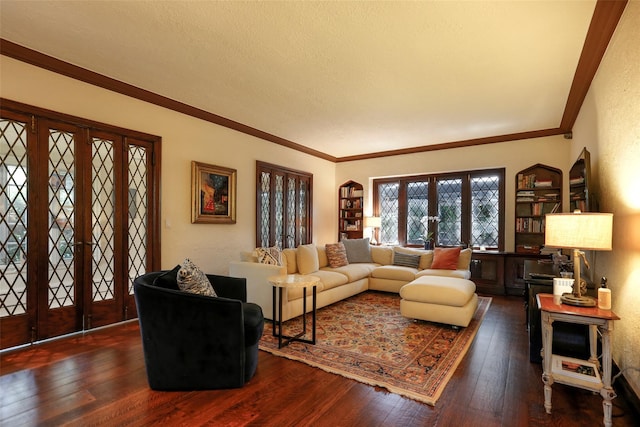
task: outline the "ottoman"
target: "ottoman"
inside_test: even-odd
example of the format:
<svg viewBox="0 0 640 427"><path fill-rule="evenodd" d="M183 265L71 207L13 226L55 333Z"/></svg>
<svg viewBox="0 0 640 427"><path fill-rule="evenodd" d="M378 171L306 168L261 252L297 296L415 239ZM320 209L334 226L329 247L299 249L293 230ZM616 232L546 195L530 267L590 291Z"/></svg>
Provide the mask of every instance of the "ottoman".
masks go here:
<svg viewBox="0 0 640 427"><path fill-rule="evenodd" d="M458 278L435 276L422 276L403 286L400 290L401 301L400 306L401 313L404 317L464 327L468 325L478 305L478 298L475 292L476 286L472 281Z"/></svg>

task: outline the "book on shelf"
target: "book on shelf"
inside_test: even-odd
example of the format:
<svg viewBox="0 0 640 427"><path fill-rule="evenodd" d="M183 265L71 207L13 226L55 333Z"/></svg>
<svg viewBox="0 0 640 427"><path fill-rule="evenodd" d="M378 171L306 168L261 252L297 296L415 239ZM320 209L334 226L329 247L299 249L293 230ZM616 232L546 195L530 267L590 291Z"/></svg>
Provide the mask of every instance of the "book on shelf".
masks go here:
<svg viewBox="0 0 640 427"><path fill-rule="evenodd" d="M344 187L340 188L340 196L343 198L352 198L363 197L363 190L361 189L357 189L353 187Z"/></svg>
<svg viewBox="0 0 640 427"><path fill-rule="evenodd" d="M585 178L581 176L582 177L571 177L569 181L570 185L577 185L584 184L585 180Z"/></svg>
<svg viewBox="0 0 640 427"><path fill-rule="evenodd" d="M534 187L538 188L545 187L552 187L552 180L536 180L534 183Z"/></svg>
<svg viewBox="0 0 640 427"><path fill-rule="evenodd" d="M564 356L552 355L552 374L562 375L597 384L602 382L599 371L595 364L588 361Z"/></svg>

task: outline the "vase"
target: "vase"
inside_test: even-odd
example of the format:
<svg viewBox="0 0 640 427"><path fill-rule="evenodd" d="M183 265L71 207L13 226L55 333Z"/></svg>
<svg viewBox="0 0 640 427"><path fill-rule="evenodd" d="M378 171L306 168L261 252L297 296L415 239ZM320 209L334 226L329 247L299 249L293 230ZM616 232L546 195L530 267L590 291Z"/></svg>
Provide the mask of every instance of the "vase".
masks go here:
<svg viewBox="0 0 640 427"><path fill-rule="evenodd" d="M424 249L427 250L431 250L432 248L432 243L431 241L428 241L424 242Z"/></svg>

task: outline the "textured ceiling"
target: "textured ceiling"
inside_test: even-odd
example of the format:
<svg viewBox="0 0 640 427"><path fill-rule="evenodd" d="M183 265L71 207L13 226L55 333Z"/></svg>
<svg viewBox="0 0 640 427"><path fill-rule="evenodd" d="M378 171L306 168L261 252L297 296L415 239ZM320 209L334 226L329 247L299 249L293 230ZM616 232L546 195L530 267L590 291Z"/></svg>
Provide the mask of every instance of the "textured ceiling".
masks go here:
<svg viewBox="0 0 640 427"><path fill-rule="evenodd" d="M485 1L337 2L135 1L0 1L0 38L78 66L251 127L337 158L559 127L596 1L592 0L574 1Z"/></svg>

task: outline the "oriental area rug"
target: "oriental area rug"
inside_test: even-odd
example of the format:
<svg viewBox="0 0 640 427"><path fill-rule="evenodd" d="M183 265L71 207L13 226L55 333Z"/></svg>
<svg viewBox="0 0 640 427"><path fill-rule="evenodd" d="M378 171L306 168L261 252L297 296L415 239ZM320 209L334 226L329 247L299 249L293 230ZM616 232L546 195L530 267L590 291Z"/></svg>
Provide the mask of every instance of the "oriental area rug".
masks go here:
<svg viewBox="0 0 640 427"><path fill-rule="evenodd" d="M316 345L294 342L278 350L278 339L272 335L272 323L267 320L259 348L272 354L301 362L369 385L382 387L389 391L430 405L434 405L471 344L490 305L491 298L479 297L479 305L468 327L456 329L446 325L404 318L400 313L400 295L369 291L317 310L317 336ZM302 316L284 322L283 327L285 334L294 334L302 330ZM307 314L307 338L310 338L311 315Z"/></svg>

